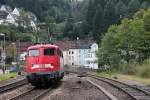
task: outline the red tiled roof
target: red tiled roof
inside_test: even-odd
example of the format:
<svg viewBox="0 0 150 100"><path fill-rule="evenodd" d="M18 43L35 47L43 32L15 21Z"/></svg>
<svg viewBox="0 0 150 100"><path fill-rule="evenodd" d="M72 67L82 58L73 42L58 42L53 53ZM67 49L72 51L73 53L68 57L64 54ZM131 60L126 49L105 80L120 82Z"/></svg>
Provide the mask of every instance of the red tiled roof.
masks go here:
<svg viewBox="0 0 150 100"><path fill-rule="evenodd" d="M90 48L91 44L96 42L92 41L94 40L89 41L91 40L81 40L75 41L71 41L65 40L67 41L64 40L62 41L58 41L53 44L55 44L61 48L61 49L65 51L65 50L72 49L86 49Z"/></svg>
<svg viewBox="0 0 150 100"><path fill-rule="evenodd" d="M70 43L67 41L56 41L58 42L53 43L58 46L64 51L69 49L70 47Z"/></svg>

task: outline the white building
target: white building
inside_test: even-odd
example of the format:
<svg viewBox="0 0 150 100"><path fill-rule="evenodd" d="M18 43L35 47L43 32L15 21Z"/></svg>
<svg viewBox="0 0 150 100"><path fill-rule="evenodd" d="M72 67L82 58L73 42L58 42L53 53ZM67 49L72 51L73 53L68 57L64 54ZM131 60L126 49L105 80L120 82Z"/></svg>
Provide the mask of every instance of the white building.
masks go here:
<svg viewBox="0 0 150 100"><path fill-rule="evenodd" d="M22 52L20 55L20 59L21 61L25 61L27 53L28 52Z"/></svg>
<svg viewBox="0 0 150 100"><path fill-rule="evenodd" d="M68 65L74 65L81 66L85 66L86 64L86 60L85 62L86 56L86 55L89 51L89 49L83 48L75 48L73 49L72 47L70 50L69 48L68 57L68 63L69 61Z"/></svg>
<svg viewBox="0 0 150 100"><path fill-rule="evenodd" d="M64 64L64 65L68 65L69 61L68 55L69 57L68 52L69 51L65 50L63 52Z"/></svg>
<svg viewBox="0 0 150 100"><path fill-rule="evenodd" d="M98 69L98 65L97 60L96 53L98 49L98 44L97 43L94 43L90 46L90 50L87 54L85 59L86 63L85 66L89 66L87 67L94 69Z"/></svg>
<svg viewBox="0 0 150 100"><path fill-rule="evenodd" d="M6 6L4 5L2 5L0 9L0 11L3 11L7 12Z"/></svg>
<svg viewBox="0 0 150 100"><path fill-rule="evenodd" d="M98 69L98 64L96 63L97 59L96 56L96 52L98 49L98 44L96 43L88 43L79 45L75 48L70 48L68 53L69 63L67 64L72 65L83 66L88 68L97 69Z"/></svg>
<svg viewBox="0 0 150 100"><path fill-rule="evenodd" d="M35 23L32 19L30 22L30 26L35 30L37 30L37 28Z"/></svg>
<svg viewBox="0 0 150 100"><path fill-rule="evenodd" d="M3 5L3 7L2 5L0 10L1 12L0 13L2 13L2 16L0 16L0 24L8 25L9 24L13 24L17 26L18 25L16 21L17 21L17 20L20 15L19 11L16 7L12 12L8 12L11 10L8 9L9 7Z"/></svg>
<svg viewBox="0 0 150 100"><path fill-rule="evenodd" d="M2 5L0 8L0 11L9 12L13 11L12 10L11 7L6 5Z"/></svg>
<svg viewBox="0 0 150 100"><path fill-rule="evenodd" d="M14 10L10 13L13 15L20 16L20 13L18 8L14 8Z"/></svg>
<svg viewBox="0 0 150 100"><path fill-rule="evenodd" d="M55 44L59 46L62 50L63 51L64 65L68 65L69 62L68 53L70 45L71 44L67 42L69 41L57 41Z"/></svg>
<svg viewBox="0 0 150 100"><path fill-rule="evenodd" d="M87 68L98 69L98 63L96 63L97 59L96 56L96 52L98 49L98 44L93 42L87 41L89 42L85 41L80 41L81 40L77 41L68 41L63 44L62 42L58 43L55 44L57 45L61 48L63 48L64 61L65 66L66 65L69 65L74 66L72 65L79 66L81 67L82 66ZM64 47L65 47L67 48L65 50ZM66 44L68 46L65 46Z"/></svg>
<svg viewBox="0 0 150 100"><path fill-rule="evenodd" d="M22 23L23 21L22 17L25 17L21 15L21 12L22 10L18 8L14 8L13 12L10 7L5 5L2 5L0 9L0 24L1 24L5 25L12 24L16 26L20 25L18 23L19 20L17 19L22 19ZM37 17L31 12L26 12L27 16L26 18L27 18L31 21L29 22L31 27L35 30L37 29L36 25L37 21ZM22 27L27 27L25 25Z"/></svg>
<svg viewBox="0 0 150 100"><path fill-rule="evenodd" d="M8 14L8 15L5 21L6 22L10 24L15 24L15 19L12 14Z"/></svg>

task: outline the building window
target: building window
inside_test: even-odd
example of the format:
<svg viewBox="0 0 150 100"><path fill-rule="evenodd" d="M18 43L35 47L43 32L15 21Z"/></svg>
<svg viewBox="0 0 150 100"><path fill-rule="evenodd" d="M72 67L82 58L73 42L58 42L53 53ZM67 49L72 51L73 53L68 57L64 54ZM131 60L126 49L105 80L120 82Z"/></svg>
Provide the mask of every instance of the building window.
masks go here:
<svg viewBox="0 0 150 100"><path fill-rule="evenodd" d="M90 54L88 54L88 58L90 58Z"/></svg>
<svg viewBox="0 0 150 100"><path fill-rule="evenodd" d="M79 61L79 64L81 64L81 61Z"/></svg>
<svg viewBox="0 0 150 100"><path fill-rule="evenodd" d="M72 53L73 54L74 54L73 50Z"/></svg>
<svg viewBox="0 0 150 100"><path fill-rule="evenodd" d="M69 50L69 56L71 52Z"/></svg>
<svg viewBox="0 0 150 100"><path fill-rule="evenodd" d="M81 55L79 55L79 58L81 58Z"/></svg>
<svg viewBox="0 0 150 100"><path fill-rule="evenodd" d="M74 65L74 63L71 64Z"/></svg>

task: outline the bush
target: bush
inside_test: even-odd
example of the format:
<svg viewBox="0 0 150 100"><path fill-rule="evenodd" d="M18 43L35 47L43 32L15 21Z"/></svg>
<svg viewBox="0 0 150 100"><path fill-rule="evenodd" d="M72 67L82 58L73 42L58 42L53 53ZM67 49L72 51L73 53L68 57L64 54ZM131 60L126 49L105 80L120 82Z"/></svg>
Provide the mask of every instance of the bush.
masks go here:
<svg viewBox="0 0 150 100"><path fill-rule="evenodd" d="M134 75L136 72L136 66L133 64L122 64L122 65L119 70L121 72L124 74Z"/></svg>
<svg viewBox="0 0 150 100"><path fill-rule="evenodd" d="M150 78L150 59L148 60L144 63L142 65L138 65L136 68L137 73L135 74L143 78Z"/></svg>

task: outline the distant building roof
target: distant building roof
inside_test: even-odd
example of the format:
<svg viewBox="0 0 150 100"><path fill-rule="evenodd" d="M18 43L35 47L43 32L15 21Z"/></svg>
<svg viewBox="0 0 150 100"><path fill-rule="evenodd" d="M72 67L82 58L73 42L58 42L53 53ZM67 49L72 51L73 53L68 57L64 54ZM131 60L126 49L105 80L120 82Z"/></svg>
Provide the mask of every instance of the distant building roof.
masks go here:
<svg viewBox="0 0 150 100"><path fill-rule="evenodd" d="M12 10L10 6L6 5L1 5L0 10L0 11L11 12Z"/></svg>
<svg viewBox="0 0 150 100"><path fill-rule="evenodd" d="M90 46L94 43L96 42L92 40L82 40L70 41L66 41L62 40L64 41L58 41L53 44L55 44L59 46L62 50L75 49L90 49Z"/></svg>
<svg viewBox="0 0 150 100"><path fill-rule="evenodd" d="M33 13L28 11L28 16L33 22L37 23L37 18L35 14Z"/></svg>
<svg viewBox="0 0 150 100"><path fill-rule="evenodd" d="M60 47L63 51L68 50L70 48L70 44L69 41L58 41L53 44L55 44Z"/></svg>
<svg viewBox="0 0 150 100"><path fill-rule="evenodd" d="M90 45L91 46L93 42L92 41L84 40L76 40L78 41L74 41L72 47L71 45L70 49L90 49Z"/></svg>
<svg viewBox="0 0 150 100"><path fill-rule="evenodd" d="M15 43L17 47L26 47L26 48L34 44L30 42L19 42L19 41Z"/></svg>
<svg viewBox="0 0 150 100"><path fill-rule="evenodd" d="M6 19L9 13L2 11L0 11L0 19Z"/></svg>

